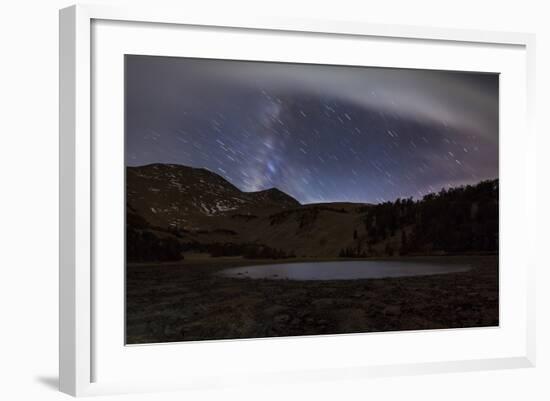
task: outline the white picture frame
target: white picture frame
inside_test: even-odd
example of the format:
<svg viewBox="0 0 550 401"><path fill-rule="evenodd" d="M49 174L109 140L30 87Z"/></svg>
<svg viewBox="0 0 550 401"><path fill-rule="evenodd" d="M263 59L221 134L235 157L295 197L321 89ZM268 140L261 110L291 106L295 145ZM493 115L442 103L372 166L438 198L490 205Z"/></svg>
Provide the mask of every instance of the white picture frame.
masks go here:
<svg viewBox="0 0 550 401"><path fill-rule="evenodd" d="M502 179L522 183L525 190L501 210L501 220L517 212L519 216L512 225L534 232L535 212L534 204L535 138L532 126L534 105L534 35L522 33L491 32L406 26L375 25L358 22L302 20L248 17L235 20L213 15L189 15L183 10L168 11L154 8L114 8L106 6L79 5L60 10L60 328L60 390L74 396L125 392L212 387L251 382L290 382L298 380L327 380L333 378L359 378L377 376L509 368L535 366L534 280L535 260L527 256L519 266L521 277L509 277L519 288L510 302L518 303L517 317L520 322L502 326L490 332L457 330L444 336L467 343L483 336L485 342L497 338L495 332L511 330L514 334L502 340L499 348L485 354L473 352L465 358L418 360L412 354L406 362L397 362L383 356L373 362L361 363L361 356L331 365L330 352L325 360L293 369L282 362L275 370L252 372L239 380L221 370L210 376L192 369L185 379L172 376L162 379L149 377L147 372L133 380L130 372L126 377L111 375L103 381L96 359L107 361L105 342L105 325L100 333L96 327L104 317L94 305L94 293L104 279L95 274L97 256L94 250L94 233L97 229L96 201L98 156L106 147L94 140L94 89L92 82L95 68L102 68L93 57L106 40L93 41L94 23L104 21L108 24L119 22L136 23L161 27L199 27L207 29L271 33L327 38L382 38L386 40L405 40L484 49L483 46L512 49L520 73L526 75L510 81L526 96L520 96L521 117L508 123L522 130L519 138L505 137L501 149L515 148L523 162L515 173L504 164ZM359 344L365 341L384 343L385 336L393 343L422 342L424 337L437 342L441 333L418 332L399 337L394 334L380 333L368 336L334 336L330 339L311 338L304 340L290 338L273 340L221 342L208 342L199 349L178 349L191 355L231 354L231 349L245 344L248 353L264 352L268 347L278 352L296 352L302 348L313 354L322 347L336 347L344 342ZM161 361L168 358L166 350L177 345L146 346L146 356L132 348L127 361ZM531 245L526 241L518 246L524 255L533 255L529 250ZM171 34L164 29L158 29L159 35ZM507 352L506 347L513 342L515 347ZM114 286L114 291L123 292L123 288ZM122 360L108 360L115 365ZM507 289L505 281L501 294ZM150 35L153 46L155 35ZM498 68L487 67L498 73Z"/></svg>

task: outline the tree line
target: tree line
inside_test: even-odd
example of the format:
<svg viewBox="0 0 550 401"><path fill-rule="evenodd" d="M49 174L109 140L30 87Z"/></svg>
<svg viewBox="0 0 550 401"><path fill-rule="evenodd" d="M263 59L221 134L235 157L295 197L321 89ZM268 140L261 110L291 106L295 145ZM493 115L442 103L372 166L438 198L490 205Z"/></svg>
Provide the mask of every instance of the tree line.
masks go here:
<svg viewBox="0 0 550 401"><path fill-rule="evenodd" d="M366 235L362 238L358 238L357 230L353 232L354 246L341 249L339 257L364 257L382 253L389 256L396 254L406 255L411 253L426 254L438 252L449 253L480 252L498 252L499 213L498 194L499 193L498 180L487 180L476 184L441 190L437 193L428 194L416 201L411 198L397 200L393 202L386 202L368 207L363 210L365 214L363 222Z"/></svg>

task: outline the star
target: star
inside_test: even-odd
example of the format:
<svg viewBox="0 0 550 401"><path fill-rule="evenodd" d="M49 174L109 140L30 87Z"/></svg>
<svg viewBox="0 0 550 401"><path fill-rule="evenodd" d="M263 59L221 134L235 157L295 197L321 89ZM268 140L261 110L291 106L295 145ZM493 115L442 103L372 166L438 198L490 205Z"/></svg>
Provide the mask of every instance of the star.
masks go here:
<svg viewBox="0 0 550 401"><path fill-rule="evenodd" d="M444 187L473 184L485 179L498 178L498 75L461 72L375 68L140 56L127 56L126 91L126 142L127 164L133 166L154 163L172 163L204 168L217 173L245 192L277 187L303 203L347 201L377 203L404 197L419 198Z"/></svg>

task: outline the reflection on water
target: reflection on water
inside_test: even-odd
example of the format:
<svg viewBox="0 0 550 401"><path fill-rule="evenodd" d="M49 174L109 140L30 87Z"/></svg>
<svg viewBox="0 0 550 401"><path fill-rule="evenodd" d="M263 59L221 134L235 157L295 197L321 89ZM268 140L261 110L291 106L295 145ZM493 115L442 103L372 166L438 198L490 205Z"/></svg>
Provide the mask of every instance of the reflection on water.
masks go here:
<svg viewBox="0 0 550 401"><path fill-rule="evenodd" d="M312 280L343 280L364 279L429 275L462 272L470 270L470 265L457 265L396 261L332 261L330 262L314 262L262 265L225 269L218 274L228 277L238 278L269 279Z"/></svg>

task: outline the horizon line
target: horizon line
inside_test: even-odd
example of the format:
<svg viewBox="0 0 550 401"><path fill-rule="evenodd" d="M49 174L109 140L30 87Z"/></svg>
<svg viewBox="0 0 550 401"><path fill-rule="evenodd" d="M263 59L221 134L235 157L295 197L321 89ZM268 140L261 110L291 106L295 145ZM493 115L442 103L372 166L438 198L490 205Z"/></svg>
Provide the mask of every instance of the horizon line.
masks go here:
<svg viewBox="0 0 550 401"><path fill-rule="evenodd" d="M275 186L254 191L246 191L240 188L225 177L205 167L196 167L178 163L171 163L153 162L140 165L130 165L126 164L124 168L137 168L148 167L156 165L182 167L200 170L204 170L216 175L235 187L241 192L249 194L263 192L271 190L276 190L292 198L302 206L309 205L323 204L340 203L348 203L360 205L378 205L389 202L392 203L396 202L398 199L403 200L407 199L420 200L426 196L433 194L437 194L445 190L452 189L465 188L469 186L474 186L487 181L499 181L499 177L481 179L473 184L463 184L455 186L443 186L438 190L426 193L422 197L412 196L405 197L399 196L393 200L386 200L377 203L361 201L340 200L326 201L301 202L292 195Z"/></svg>

